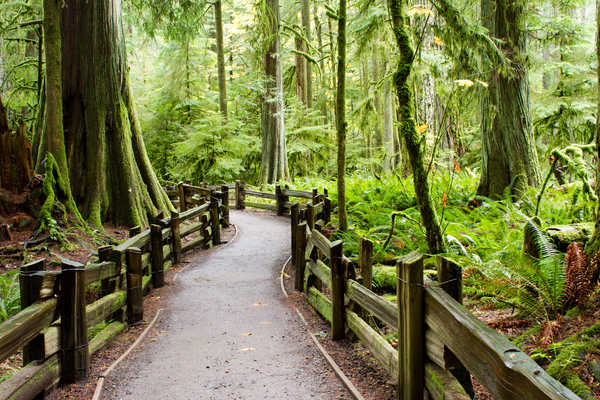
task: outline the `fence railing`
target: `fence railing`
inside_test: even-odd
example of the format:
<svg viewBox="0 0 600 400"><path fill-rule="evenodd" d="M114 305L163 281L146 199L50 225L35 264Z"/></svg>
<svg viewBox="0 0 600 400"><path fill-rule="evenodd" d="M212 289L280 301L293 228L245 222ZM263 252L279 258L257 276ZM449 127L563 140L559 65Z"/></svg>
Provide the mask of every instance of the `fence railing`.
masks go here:
<svg viewBox="0 0 600 400"><path fill-rule="evenodd" d="M365 238L361 240L358 262L354 262L343 256L343 241L332 242L320 231L320 227L309 207L301 213L297 204L291 206L291 236L292 258L296 276L295 289L304 293L309 304L331 324L331 336L334 340L343 338L347 329L351 330L370 351L388 373L398 381L398 399L422 399L426 390L433 400L470 398L460 381L469 389L471 374L497 399L579 399L576 395L549 375L529 357L502 335L479 320L459 302L462 296L461 268L440 257L437 258L439 283L425 280L423 273L423 256L415 252L399 259L396 264L397 282L397 302L394 304L371 290L373 244ZM398 350L395 349L374 327L374 321L398 334ZM356 266L360 269L363 280L361 285L356 279Z"/></svg>
<svg viewBox="0 0 600 400"><path fill-rule="evenodd" d="M130 238L119 245L102 247L97 250L97 261L86 265L62 259L59 271L47 271L47 260L40 260L20 267L21 312L0 324L0 363L22 349L24 367L0 385L0 400L25 400L42 398L45 390L57 383L70 383L88 375L90 356L102 347L129 324L143 320L143 296L153 287L157 288L164 285L164 273L174 264L180 262L182 253L197 246L207 247L221 243L220 231L229 221L227 202L222 202L224 192L212 191L209 197L182 212L175 212L168 218L157 217L146 231L138 227L130 229ZM88 329L101 324L107 325L88 342ZM87 304L88 297L95 292L97 300Z"/></svg>

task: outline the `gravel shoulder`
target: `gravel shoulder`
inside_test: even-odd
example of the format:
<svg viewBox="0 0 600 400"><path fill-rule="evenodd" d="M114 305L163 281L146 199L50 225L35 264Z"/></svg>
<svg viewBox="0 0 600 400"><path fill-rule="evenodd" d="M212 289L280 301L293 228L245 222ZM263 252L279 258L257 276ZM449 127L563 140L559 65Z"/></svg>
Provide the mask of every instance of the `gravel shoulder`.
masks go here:
<svg viewBox="0 0 600 400"><path fill-rule="evenodd" d="M157 324L140 346L108 379L103 399L348 399L352 398L319 354L290 303L283 296L279 284L281 266L289 254L289 219L266 216L247 211L232 211L231 220L238 228L238 238L228 246L197 254L179 275L172 288L173 292L163 303L163 308Z"/></svg>

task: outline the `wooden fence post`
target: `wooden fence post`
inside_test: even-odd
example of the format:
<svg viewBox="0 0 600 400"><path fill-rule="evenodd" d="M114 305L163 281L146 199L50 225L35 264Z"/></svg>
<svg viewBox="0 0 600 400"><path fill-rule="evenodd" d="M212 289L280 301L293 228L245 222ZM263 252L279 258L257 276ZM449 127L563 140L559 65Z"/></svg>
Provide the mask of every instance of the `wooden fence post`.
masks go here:
<svg viewBox="0 0 600 400"><path fill-rule="evenodd" d="M278 216L284 215L285 213L284 197L281 185L276 185L275 198L276 196L276 211Z"/></svg>
<svg viewBox="0 0 600 400"><path fill-rule="evenodd" d="M313 204L307 204L307 207L305 211L305 216L306 222L308 226L311 231L315 228L315 216Z"/></svg>
<svg viewBox="0 0 600 400"><path fill-rule="evenodd" d="M116 283L115 279L103 279L101 282L101 290L100 294L102 297L107 295L111 293L115 290ZM113 250L112 246L105 246L98 248L98 254L99 262L105 262L110 261Z"/></svg>
<svg viewBox="0 0 600 400"><path fill-rule="evenodd" d="M230 223L229 208L229 188L227 185L223 185L222 187L221 185L222 198L221 198L223 214L223 225L224 227L228 227Z"/></svg>
<svg viewBox="0 0 600 400"><path fill-rule="evenodd" d="M141 226L137 225L139 226L135 226L129 229L128 234L129 238L131 238L141 233Z"/></svg>
<svg viewBox="0 0 600 400"><path fill-rule="evenodd" d="M138 248L131 247L126 250L127 291L127 318L129 323L135 323L143 320L143 299L142 280L143 276L142 267L142 251Z"/></svg>
<svg viewBox="0 0 600 400"><path fill-rule="evenodd" d="M213 246L219 245L221 242L220 235L219 212L218 205L218 201L216 197L211 197L210 202L210 210L211 224L212 242Z"/></svg>
<svg viewBox="0 0 600 400"><path fill-rule="evenodd" d="M451 261L439 256L436 259L438 274L438 279L441 288L453 298L462 304L463 299L462 286L462 271L461 267ZM471 397L474 395L474 390L470 372L466 369L454 354L446 347L444 349L444 357L447 364L447 368Z"/></svg>
<svg viewBox="0 0 600 400"><path fill-rule="evenodd" d="M179 202L179 212L183 212L187 210L185 196L185 190L183 182L179 182L177 186Z"/></svg>
<svg viewBox="0 0 600 400"><path fill-rule="evenodd" d="M63 259L61 267L61 287L59 300L60 306L60 359L61 383L73 383L82 378L87 377L89 365L88 340L87 333L86 298L85 271L83 264Z"/></svg>
<svg viewBox="0 0 600 400"><path fill-rule="evenodd" d="M325 226L326 225L330 222L331 222L331 212L332 208L331 201L328 197L325 196L323 200L324 201L323 212L323 218L325 222Z"/></svg>
<svg viewBox="0 0 600 400"><path fill-rule="evenodd" d="M164 287L164 259L162 235L162 226L153 224L151 227L151 263L152 283L155 288Z"/></svg>
<svg viewBox="0 0 600 400"><path fill-rule="evenodd" d="M172 246L173 260L174 264L177 264L181 262L181 257L182 249L180 231L180 218L178 212L172 212L171 215L170 225L171 229Z"/></svg>
<svg viewBox="0 0 600 400"><path fill-rule="evenodd" d="M20 295L21 309L23 310L39 300L43 279L43 275L33 275L46 270L46 260L42 259L27 264L20 267L19 283L20 289ZM45 342L43 334L39 334L27 344L23 348L23 353L22 355L23 367L34 361L45 359ZM43 392L35 399L43 399L44 395Z"/></svg>
<svg viewBox="0 0 600 400"><path fill-rule="evenodd" d="M299 203L295 202L297 203L292 204L290 208L291 222L291 251L292 263L295 267L296 263L296 246L297 226L299 222Z"/></svg>
<svg viewBox="0 0 600 400"><path fill-rule="evenodd" d="M238 180L236 182L236 192L235 201L236 209L240 210L245 208L245 188L244 183Z"/></svg>
<svg viewBox="0 0 600 400"><path fill-rule="evenodd" d="M413 252L397 261L397 288L398 320L399 324L398 331L398 389L398 400L423 400L425 381L425 339L423 267L423 259L420 254Z"/></svg>
<svg viewBox="0 0 600 400"><path fill-rule="evenodd" d="M317 204L318 200L318 189L314 188L312 190L312 204L315 205Z"/></svg>
<svg viewBox="0 0 600 400"><path fill-rule="evenodd" d="M298 224L294 227L296 230L296 243L294 248L292 249L295 254L295 290L302 292L304 287L304 278L306 263L305 253L306 243L306 226L307 228L306 221Z"/></svg>
<svg viewBox="0 0 600 400"><path fill-rule="evenodd" d="M331 287L332 309L331 336L333 340L338 340L345 337L345 317L344 296L346 279L345 278L344 263L342 262L343 250L343 244L341 240L331 243Z"/></svg>
<svg viewBox="0 0 600 400"><path fill-rule="evenodd" d="M363 280L363 284L367 289L372 290L372 276L373 254L373 242L365 238L361 237L360 241L359 254L359 266Z"/></svg>

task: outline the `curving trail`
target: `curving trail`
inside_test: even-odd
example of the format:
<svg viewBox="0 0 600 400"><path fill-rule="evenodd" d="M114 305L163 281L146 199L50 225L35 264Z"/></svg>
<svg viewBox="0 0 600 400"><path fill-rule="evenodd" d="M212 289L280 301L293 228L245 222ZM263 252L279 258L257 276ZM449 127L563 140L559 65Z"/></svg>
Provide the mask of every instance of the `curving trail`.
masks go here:
<svg viewBox="0 0 600 400"><path fill-rule="evenodd" d="M230 220L238 226L238 238L228 246L199 253L191 259L187 268L180 275L152 336L146 339L143 347L108 379L118 383L111 390L104 393L104 399L253 399L347 399L351 398L313 346L311 340L293 308L286 303L279 285L280 268L289 253L289 220L245 211L232 211Z"/></svg>

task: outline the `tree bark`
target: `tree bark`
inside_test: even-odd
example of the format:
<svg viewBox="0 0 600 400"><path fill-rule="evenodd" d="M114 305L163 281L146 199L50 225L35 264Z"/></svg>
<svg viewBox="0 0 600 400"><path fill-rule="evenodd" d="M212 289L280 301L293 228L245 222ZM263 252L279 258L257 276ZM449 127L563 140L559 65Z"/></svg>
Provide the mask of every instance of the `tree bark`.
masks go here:
<svg viewBox="0 0 600 400"><path fill-rule="evenodd" d="M338 14L338 55L337 78L336 105L336 121L337 143L337 179L339 229L345 232L348 228L346 205L345 187L346 157L346 132L347 126L345 118L345 85L346 63L346 0L340 0Z"/></svg>
<svg viewBox="0 0 600 400"><path fill-rule="evenodd" d="M220 111L225 121L228 119L227 100L226 77L224 54L224 40L222 16L222 0L216 0L214 4L215 14L216 35L217 49L218 78L219 86L219 101Z"/></svg>
<svg viewBox="0 0 600 400"><path fill-rule="evenodd" d="M586 245L585 250L589 260L592 260L596 254L600 251L600 201L598 207L593 235ZM600 0L596 0L596 23L597 27L596 40L596 55L598 63L597 75L598 83L598 115L600 115ZM598 160L600 160L600 124L596 124L596 135L595 139L596 145L596 150L598 154ZM596 162L596 187L595 185L596 194L600 196L600 184L598 184L600 176L600 162Z"/></svg>
<svg viewBox="0 0 600 400"><path fill-rule="evenodd" d="M384 170L389 171L395 168L395 160L394 153L395 155L394 142L394 111L392 89L390 80L386 79L384 83L384 93L383 98L384 134L383 140L385 157L384 160Z"/></svg>
<svg viewBox="0 0 600 400"><path fill-rule="evenodd" d="M484 100L481 106L488 108L482 111L483 118L482 125L482 170L478 194L490 197L501 197L507 187L511 187L511 193L517 195L523 192L528 185L537 186L540 181L539 163L532 128L529 99L529 88L525 63L526 43L523 6L518 0L498 0L494 2L482 0L482 22L502 42L502 50L510 59L510 71L495 70L491 74L488 90L489 94L488 101Z"/></svg>
<svg viewBox="0 0 600 400"><path fill-rule="evenodd" d="M262 128L262 163L261 167L263 183L273 183L280 180L289 180L289 173L285 137L283 109L283 92L282 69L280 55L281 50L280 37L279 0L267 0L267 6L270 12L269 14L272 40L264 57L264 64L266 80L266 92L262 100L261 118Z"/></svg>
<svg viewBox="0 0 600 400"><path fill-rule="evenodd" d="M312 39L311 27L310 20L310 0L302 0L302 24L306 42L304 46L307 53L310 53L310 43ZM312 107L313 94L312 79L312 66L310 60L304 59L305 69L305 74L306 90L305 94L306 104L308 108Z"/></svg>
<svg viewBox="0 0 600 400"><path fill-rule="evenodd" d="M147 224L149 216L154 216L161 210L167 212L172 207L153 170L146 152L133 104L129 82L120 4L120 0L100 0L92 2L85 0L66 0L61 10L62 47L58 48L62 56L62 78L47 73L46 89L46 132L52 132L57 124L64 124L64 160L56 157L60 170L69 171L70 186L75 200L90 223L100 226L103 220L112 220L115 224L132 226ZM58 101L51 98L58 82L62 83L62 102L65 114L56 121L52 121L57 112L51 104ZM40 142L39 155L47 145L48 150L60 147L60 143L50 143L51 135L46 134ZM57 0L44 0L55 4Z"/></svg>
<svg viewBox="0 0 600 400"><path fill-rule="evenodd" d="M445 252L445 246L438 218L430 196L428 177L423 162L423 150L421 146L421 140L418 136L414 117L413 95L408 82L414 59L414 52L411 45L406 23L406 15L404 10L407 0L388 0L388 7L392 22L392 26L399 52L397 68L393 77L398 99L398 104L400 124L400 131L407 150L412 170L415 190L422 221L425 228L428 247L431 254L437 254Z"/></svg>
<svg viewBox="0 0 600 400"><path fill-rule="evenodd" d="M297 52L295 55L296 88L296 96L298 100L305 105L307 104L306 77L306 61L302 53L306 53L306 45L303 39L299 35L295 35L294 39Z"/></svg>

